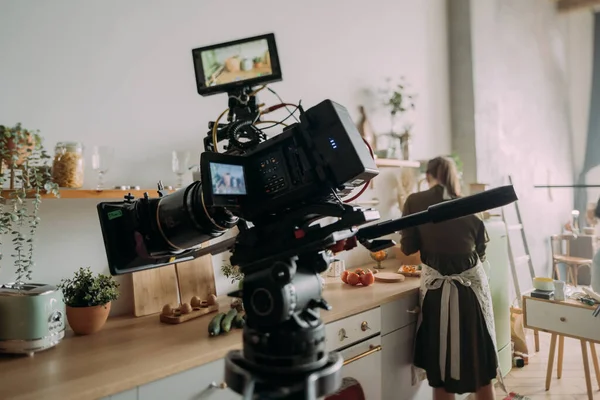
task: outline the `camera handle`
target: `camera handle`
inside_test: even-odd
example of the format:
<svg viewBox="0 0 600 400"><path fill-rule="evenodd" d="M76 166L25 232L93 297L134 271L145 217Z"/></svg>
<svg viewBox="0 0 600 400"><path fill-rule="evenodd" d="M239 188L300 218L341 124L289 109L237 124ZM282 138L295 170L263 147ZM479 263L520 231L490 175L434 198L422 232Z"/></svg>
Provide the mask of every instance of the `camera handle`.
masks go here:
<svg viewBox="0 0 600 400"><path fill-rule="evenodd" d="M227 123L224 124L213 121L209 121L207 135L204 139L204 147L206 151L214 152L218 143L224 140L229 140L225 147L227 153L232 154L242 153L256 146L263 138L259 129L254 126L254 122L258 119L259 115L257 91L251 87L241 87L228 92L228 108ZM215 123L217 123L217 143L214 143L212 133Z"/></svg>

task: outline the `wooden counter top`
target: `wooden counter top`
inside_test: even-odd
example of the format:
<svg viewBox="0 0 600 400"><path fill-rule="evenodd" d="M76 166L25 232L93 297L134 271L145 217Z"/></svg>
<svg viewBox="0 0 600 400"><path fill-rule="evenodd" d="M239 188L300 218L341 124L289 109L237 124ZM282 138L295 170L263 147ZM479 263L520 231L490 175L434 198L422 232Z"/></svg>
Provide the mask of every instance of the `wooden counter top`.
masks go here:
<svg viewBox="0 0 600 400"><path fill-rule="evenodd" d="M69 331L66 338L56 347L30 357L0 356L0 399L23 400L69 400L97 399L114 394L223 358L228 351L241 348L241 330L233 330L227 335L209 338L207 328L211 317L203 317L178 325L168 325L159 322L158 315L138 318L130 317L111 318L101 332L88 336L75 336ZM329 279L323 295L333 308L330 312L322 311L322 319L327 323L370 309L412 293L418 289L419 282L418 278L409 278L403 283L376 283L369 287L354 287L344 284L338 279ZM388 260L389 271L394 271L398 264L393 260ZM223 310L228 308L229 299L222 297Z"/></svg>

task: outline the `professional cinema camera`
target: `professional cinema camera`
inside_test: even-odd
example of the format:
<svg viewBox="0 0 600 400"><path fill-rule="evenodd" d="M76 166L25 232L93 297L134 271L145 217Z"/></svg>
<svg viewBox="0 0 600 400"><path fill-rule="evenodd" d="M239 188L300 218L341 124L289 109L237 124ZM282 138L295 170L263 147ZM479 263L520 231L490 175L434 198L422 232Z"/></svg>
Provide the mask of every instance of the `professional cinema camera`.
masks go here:
<svg viewBox="0 0 600 400"><path fill-rule="evenodd" d="M363 190L378 173L373 157L345 108L328 99L305 110L295 105L300 114L299 121L284 128L280 134L269 138L259 126L265 113L257 103L255 86L282 80L273 34L193 50L198 92L203 96L227 92L229 97L228 124L211 123L200 162L202 179L168 195L159 184L159 197L135 199L129 195L122 202L105 202L97 205L110 271L115 275L153 268L231 250L231 265L238 265L244 276L243 290L229 295L242 298L247 317L243 333L243 349L227 354L225 375L228 386L246 399L317 399L335 392L340 386L343 361L339 354L326 352L324 325L320 318L320 309L330 309L322 294L319 274L327 269L334 253L351 249L359 243L372 251L392 246L392 241L377 238L409 227L461 217L516 201L516 196L511 186L491 190L482 194L433 206L428 211L359 229L363 225L377 221L381 215L375 210L349 204L357 195L345 201L353 192ZM206 247L201 244L217 238L238 226L238 236ZM219 142L226 142L224 152L219 152ZM254 56L254 65L246 62Z"/></svg>

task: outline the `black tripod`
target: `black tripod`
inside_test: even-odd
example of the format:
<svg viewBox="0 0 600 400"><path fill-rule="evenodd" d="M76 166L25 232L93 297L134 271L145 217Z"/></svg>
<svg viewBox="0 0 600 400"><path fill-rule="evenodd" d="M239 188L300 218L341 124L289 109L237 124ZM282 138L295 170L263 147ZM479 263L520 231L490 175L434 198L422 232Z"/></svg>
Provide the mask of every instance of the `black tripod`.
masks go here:
<svg viewBox="0 0 600 400"><path fill-rule="evenodd" d="M225 379L231 389L249 399L317 399L335 392L341 384L342 357L337 353L326 353L325 326L320 317L320 309L329 310L330 306L322 297L322 281L319 274L327 270L334 254L328 249L339 242L355 236L359 225L379 219L379 212L337 203L324 202L317 204L301 206L296 211L249 228L241 224L231 260L244 274L243 290L229 295L242 298L247 318L243 333L243 351L231 351L227 356ZM338 221L325 227L309 225L315 220L326 217L337 217Z"/></svg>

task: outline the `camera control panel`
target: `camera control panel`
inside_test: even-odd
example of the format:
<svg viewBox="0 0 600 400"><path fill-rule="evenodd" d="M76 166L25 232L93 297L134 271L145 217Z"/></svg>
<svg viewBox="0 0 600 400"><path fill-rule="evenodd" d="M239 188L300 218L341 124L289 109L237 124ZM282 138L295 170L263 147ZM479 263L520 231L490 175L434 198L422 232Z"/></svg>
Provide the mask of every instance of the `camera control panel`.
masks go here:
<svg viewBox="0 0 600 400"><path fill-rule="evenodd" d="M281 165L282 161L277 153L271 154L259 161L258 165L259 165L260 174L262 175L264 190L265 193L270 195L281 191L286 188L287 185L286 181L285 168Z"/></svg>

